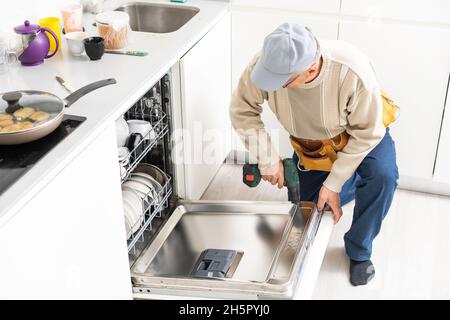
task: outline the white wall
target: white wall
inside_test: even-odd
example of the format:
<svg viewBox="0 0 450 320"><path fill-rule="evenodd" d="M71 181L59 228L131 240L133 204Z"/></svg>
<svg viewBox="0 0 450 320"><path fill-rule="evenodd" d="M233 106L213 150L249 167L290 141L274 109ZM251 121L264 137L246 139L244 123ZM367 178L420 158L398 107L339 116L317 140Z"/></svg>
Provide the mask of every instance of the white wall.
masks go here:
<svg viewBox="0 0 450 320"><path fill-rule="evenodd" d="M29 20L32 23L38 23L39 19L52 16L61 17L60 8L67 3L80 2L75 0L38 0L40 1L32 0L15 0L11 1L2 1L0 12L0 34L7 35L9 36L14 34L13 28L18 25L22 24L25 20Z"/></svg>

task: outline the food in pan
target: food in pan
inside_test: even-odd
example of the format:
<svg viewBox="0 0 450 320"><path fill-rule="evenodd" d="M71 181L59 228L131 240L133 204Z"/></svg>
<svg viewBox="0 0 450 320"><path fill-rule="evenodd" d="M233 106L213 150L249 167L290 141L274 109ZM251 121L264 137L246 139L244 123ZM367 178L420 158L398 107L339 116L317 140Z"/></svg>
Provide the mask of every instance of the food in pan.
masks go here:
<svg viewBox="0 0 450 320"><path fill-rule="evenodd" d="M33 113L28 117L28 118L34 121L43 121L48 119L50 115L49 114L49 113L42 111L37 111Z"/></svg>
<svg viewBox="0 0 450 320"><path fill-rule="evenodd" d="M12 119L6 119L4 120L0 120L0 128L6 127L15 123L13 121Z"/></svg>
<svg viewBox="0 0 450 320"><path fill-rule="evenodd" d="M31 122L27 121L23 122L18 122L14 124L4 127L0 129L0 132L5 133L14 132L24 130L33 127L33 125Z"/></svg>
<svg viewBox="0 0 450 320"><path fill-rule="evenodd" d="M0 121L8 120L12 120L13 118L13 116L12 115L0 113Z"/></svg>
<svg viewBox="0 0 450 320"><path fill-rule="evenodd" d="M16 118L27 118L36 111L33 108L29 107L23 107L25 108L21 108L15 111L13 114Z"/></svg>

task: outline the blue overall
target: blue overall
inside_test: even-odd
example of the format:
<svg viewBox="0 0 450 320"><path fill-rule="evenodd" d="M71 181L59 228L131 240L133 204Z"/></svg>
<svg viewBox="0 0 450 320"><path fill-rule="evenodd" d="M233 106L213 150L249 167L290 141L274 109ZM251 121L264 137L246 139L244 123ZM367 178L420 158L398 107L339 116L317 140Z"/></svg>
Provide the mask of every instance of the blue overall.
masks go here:
<svg viewBox="0 0 450 320"><path fill-rule="evenodd" d="M370 259L372 250L372 242L379 232L382 222L390 207L397 184L398 176L398 169L396 163L396 156L395 145L388 128L384 137L381 141L364 159L351 178L345 182L340 193L341 206L355 199L355 204L351 228L344 236L346 253L352 260L361 261ZM308 171L298 170L302 201L313 201L317 203L319 191L329 172L312 170ZM294 151L293 161L298 164L298 157Z"/></svg>

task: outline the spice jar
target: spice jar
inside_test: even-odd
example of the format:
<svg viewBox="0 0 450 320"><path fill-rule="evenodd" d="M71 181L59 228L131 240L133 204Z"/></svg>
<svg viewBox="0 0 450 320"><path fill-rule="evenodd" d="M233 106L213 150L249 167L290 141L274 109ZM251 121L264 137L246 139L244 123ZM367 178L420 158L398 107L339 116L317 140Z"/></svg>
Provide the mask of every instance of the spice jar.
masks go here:
<svg viewBox="0 0 450 320"><path fill-rule="evenodd" d="M130 28L129 23L129 16L127 13L118 11L107 11L96 15L96 23L98 31L100 37L104 38L105 49L122 49L127 45L128 41L128 36Z"/></svg>

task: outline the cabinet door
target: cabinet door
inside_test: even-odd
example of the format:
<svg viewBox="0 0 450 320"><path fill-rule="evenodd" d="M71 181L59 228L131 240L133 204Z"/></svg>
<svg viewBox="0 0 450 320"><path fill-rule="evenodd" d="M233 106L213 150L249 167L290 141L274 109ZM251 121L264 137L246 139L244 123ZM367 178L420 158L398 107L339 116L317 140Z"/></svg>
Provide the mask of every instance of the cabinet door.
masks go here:
<svg viewBox="0 0 450 320"><path fill-rule="evenodd" d="M406 25L395 23L367 23L343 20L340 24L340 31L339 38L354 44L366 53L372 60L381 86L388 91L401 108L399 120L391 126L391 132L396 142L397 156L400 174L404 176L425 178L430 179L432 175L436 152L450 65L450 30L446 28Z"/></svg>
<svg viewBox="0 0 450 320"><path fill-rule="evenodd" d="M230 14L228 14L195 45L180 61L181 85L182 96L184 164L185 170L185 198L192 200L199 199L230 151L230 138L229 103L231 95L231 27Z"/></svg>
<svg viewBox="0 0 450 320"><path fill-rule="evenodd" d="M450 124L450 99L449 95L450 87L450 72L449 74L446 98L446 103L440 136L439 145L436 161L435 169L434 174L434 180L440 182L450 183Z"/></svg>
<svg viewBox="0 0 450 320"><path fill-rule="evenodd" d="M132 299L132 294L120 185L120 179L114 126L110 125L102 134L65 168L9 221L0 228L0 298L7 299Z"/></svg>
<svg viewBox="0 0 450 320"><path fill-rule="evenodd" d="M450 24L450 2L447 0L427 0L429 1L416 0L341 0L341 14L348 15L353 15L367 17L371 20L384 19L382 18L414 21L443 23Z"/></svg>
<svg viewBox="0 0 450 320"><path fill-rule="evenodd" d="M270 33L281 24L285 22L295 22L303 24L311 28L314 33L318 38L337 39L338 27L338 18L318 15L305 15L292 13L288 11L276 11L252 10L240 8L233 10L232 35L233 42L232 49L232 86L234 90L243 71L257 52L261 50L265 36ZM272 141L282 157L291 157L293 150L289 141L289 135L279 123L275 115L270 110L266 103L263 108L262 118L266 128L271 135ZM244 151L245 149L239 138L233 131L232 142L232 148L235 150ZM238 153L239 160L245 160L240 158Z"/></svg>

